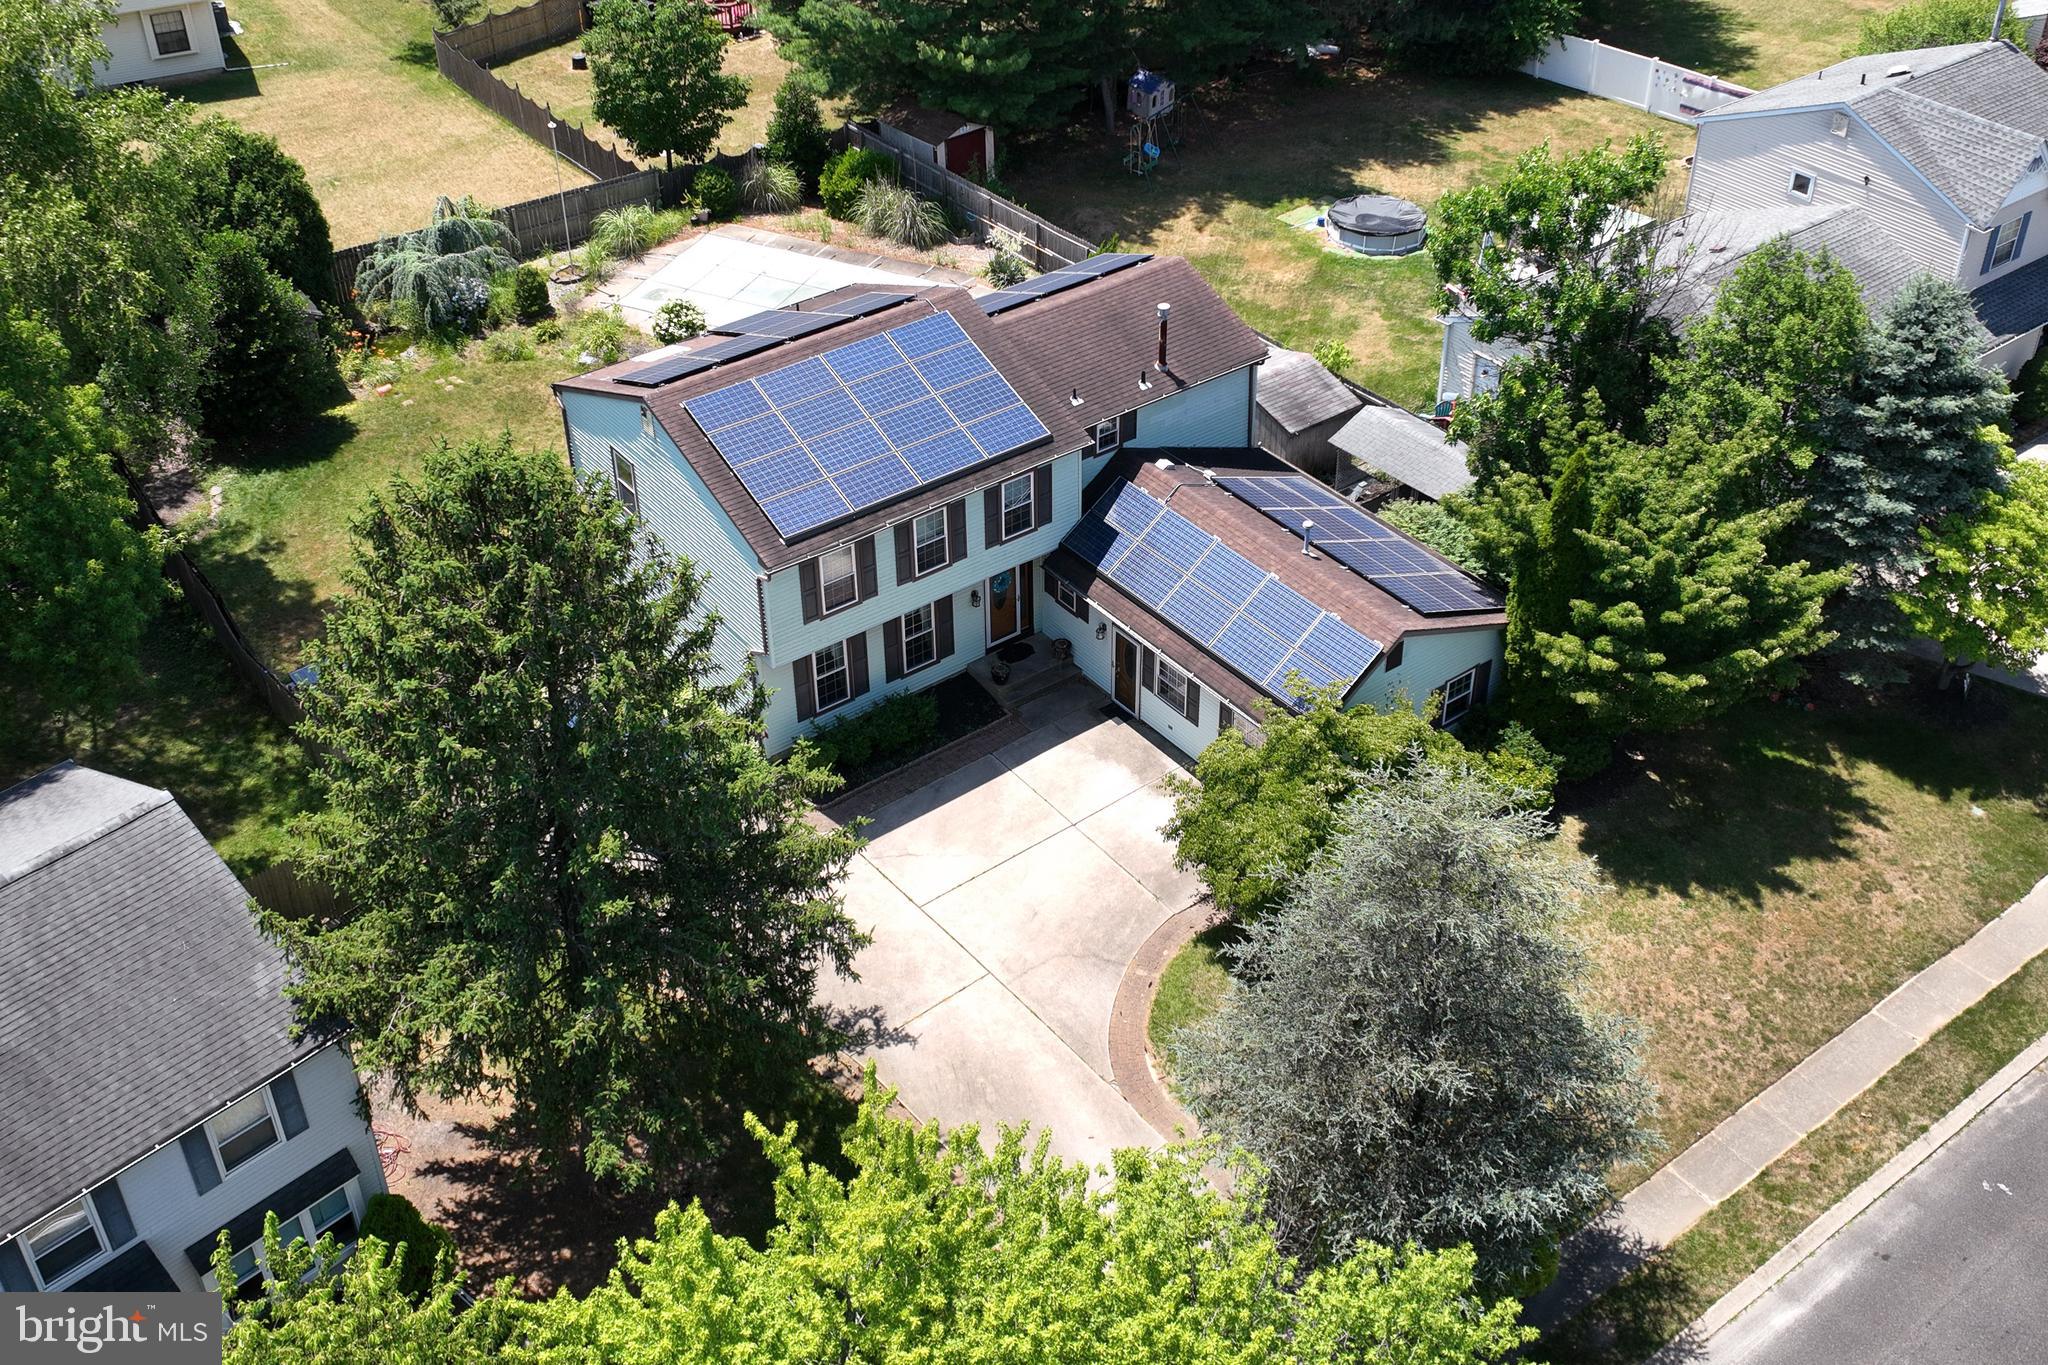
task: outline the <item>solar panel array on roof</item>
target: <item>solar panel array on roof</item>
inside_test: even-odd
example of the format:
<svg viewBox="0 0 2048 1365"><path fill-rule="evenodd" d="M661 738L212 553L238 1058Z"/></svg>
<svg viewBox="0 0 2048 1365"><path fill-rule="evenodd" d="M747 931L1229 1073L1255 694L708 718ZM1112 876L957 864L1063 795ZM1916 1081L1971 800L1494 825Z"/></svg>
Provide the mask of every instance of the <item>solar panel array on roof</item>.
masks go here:
<svg viewBox="0 0 2048 1365"><path fill-rule="evenodd" d="M1308 537L1312 545L1423 615L1431 615L1500 610L1500 599L1452 564L1432 554L1315 480L1299 475L1218 477L1215 483L1292 532L1301 534L1304 519L1314 523Z"/></svg>
<svg viewBox="0 0 2048 1365"><path fill-rule="evenodd" d="M769 310L750 315L709 329L714 334L733 336L761 336L787 340L797 338L851 321L851 317L822 312L807 313L784 310Z"/></svg>
<svg viewBox="0 0 2048 1365"><path fill-rule="evenodd" d="M944 477L1048 438L1049 432L949 313L939 312L685 401L686 409L786 541Z"/></svg>
<svg viewBox="0 0 2048 1365"><path fill-rule="evenodd" d="M1325 611L1148 494L1128 484L1090 510L1064 542L1067 548L1095 567L1111 582L1283 703L1299 704L1290 687L1298 681L1315 688L1335 685L1347 692L1380 653L1380 645Z"/></svg>
<svg viewBox="0 0 2048 1365"><path fill-rule="evenodd" d="M848 318L860 318L907 301L913 296L905 293L884 291L870 291L820 307L815 311Z"/></svg>
<svg viewBox="0 0 2048 1365"><path fill-rule="evenodd" d="M692 353L682 353L651 362L632 372L616 376L616 382L627 385L652 388L662 386L679 378L711 368L717 364L717 360Z"/></svg>
<svg viewBox="0 0 2048 1365"><path fill-rule="evenodd" d="M1150 254L1132 253L1103 253L1051 272L1045 273L982 297L979 301L985 314L994 316L1025 303L1054 294L1151 259Z"/></svg>

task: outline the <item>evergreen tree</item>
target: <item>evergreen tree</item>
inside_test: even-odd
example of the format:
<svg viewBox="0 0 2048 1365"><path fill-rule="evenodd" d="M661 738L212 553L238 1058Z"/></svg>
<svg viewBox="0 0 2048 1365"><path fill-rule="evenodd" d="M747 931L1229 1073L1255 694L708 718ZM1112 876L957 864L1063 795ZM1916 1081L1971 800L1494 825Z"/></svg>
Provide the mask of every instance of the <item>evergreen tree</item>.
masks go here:
<svg viewBox="0 0 2048 1365"><path fill-rule="evenodd" d="M259 248L248 236L232 231L212 234L203 245L194 286L208 348L202 392L203 429L217 438L242 441L271 436L303 423L340 394L341 385L334 355L307 314L307 301L291 284L271 273Z"/></svg>
<svg viewBox="0 0 2048 1365"><path fill-rule="evenodd" d="M1581 0L1339 0L1335 5L1326 0L1316 7L1326 13L1334 10L1369 32L1375 41L1400 62L1468 74L1474 71L1511 71L1542 51L1553 38L1578 31Z"/></svg>
<svg viewBox="0 0 2048 1365"><path fill-rule="evenodd" d="M1978 363L1981 335L1968 295L1952 283L1921 275L1895 294L1870 332L1854 384L1829 426L1831 443L1812 484L1808 552L1817 562L1847 568L1852 577L1829 611L1828 626L1839 635L1837 650L1852 675L1875 681L1897 676L1897 667L1886 659L1905 639L1894 594L1909 590L1928 563L1921 533L1957 513L1966 512L2000 484L2004 448L1995 426L2012 403L2004 378Z"/></svg>
<svg viewBox="0 0 2048 1365"><path fill-rule="evenodd" d="M226 118L210 117L199 122L199 147L194 157L195 225L201 231L235 230L248 236L256 245L269 269L308 297L324 304L334 304L333 245L326 219L299 163L283 152L273 137L244 129Z"/></svg>
<svg viewBox="0 0 2048 1365"><path fill-rule="evenodd" d="M670 167L678 155L686 162L700 162L711 154L732 112L746 105L749 81L723 71L722 62L728 39L709 6L694 0L596 0L593 25L584 40L592 75L594 117L623 136L640 157L663 156Z"/></svg>
<svg viewBox="0 0 2048 1365"><path fill-rule="evenodd" d="M1255 55L1273 50L1299 53L1308 42L1326 36L1311 7L1302 0L1143 0L1128 7L1131 45L1141 63L1172 75L1186 87L1244 65Z"/></svg>
<svg viewBox="0 0 2048 1365"><path fill-rule="evenodd" d="M802 69L792 69L776 92L765 138L767 160L792 167L799 174L805 194L816 191L820 174L831 153L830 142L819 106L817 81Z"/></svg>
<svg viewBox="0 0 2048 1365"><path fill-rule="evenodd" d="M2029 462L2015 466L2005 487L1987 492L1976 507L1951 514L1935 527L1921 530L1924 573L1898 599L1907 630L1935 641L1944 651L1943 687L1957 671L1978 663L2026 674L2048 650L2048 465Z"/></svg>
<svg viewBox="0 0 2048 1365"><path fill-rule="evenodd" d="M1295 882L1282 909L1249 927L1221 1010L1175 1039L1178 1080L1203 1128L1252 1153L1271 1174L1271 1202L1285 1247L1319 1257L1340 1257L1365 1244L1474 1247L1483 1279L1499 1287L1526 1276L1607 1196L1608 1170L1650 1150L1651 1087L1642 1077L1633 1026L1580 1005L1584 960L1565 924L1594 881L1590 863L1558 857L1539 816L1507 813L1493 780L1430 760L1405 777L1382 770L1344 807L1336 837Z"/></svg>
<svg viewBox="0 0 2048 1365"><path fill-rule="evenodd" d="M818 833L802 817L831 780L800 756L785 765L765 759L757 742L765 700L752 675L721 684L697 571L635 537L633 518L594 485L574 482L553 455L515 453L507 442L434 452L419 481L395 483L357 521L349 588L309 653L318 674L302 732L319 753L322 811L308 822L308 866L361 910L331 925L272 920L300 973L289 990L306 1020L347 1026L359 1065L394 1076L400 1095L510 1096L514 1119L552 1159L631 1183L726 1141L745 1102L779 1107L812 1080L804 1062L835 1042L813 990L820 966L845 965L860 940L832 891L856 843L849 833Z"/></svg>
<svg viewBox="0 0 2048 1365"><path fill-rule="evenodd" d="M135 502L112 459L112 437L96 388L66 386L70 363L51 331L15 313L0 317L0 674L6 678L0 706L12 705L24 724L31 717L105 716L122 685L135 677L141 634L163 597L161 532L138 530L131 521Z"/></svg>

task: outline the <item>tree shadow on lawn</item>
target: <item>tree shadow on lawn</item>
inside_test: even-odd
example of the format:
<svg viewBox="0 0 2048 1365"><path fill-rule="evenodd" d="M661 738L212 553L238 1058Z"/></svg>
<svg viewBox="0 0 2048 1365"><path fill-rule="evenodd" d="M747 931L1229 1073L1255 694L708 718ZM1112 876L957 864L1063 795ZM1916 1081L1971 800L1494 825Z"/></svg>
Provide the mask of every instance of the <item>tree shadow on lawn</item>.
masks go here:
<svg viewBox="0 0 2048 1365"><path fill-rule="evenodd" d="M257 72L232 35L222 35L221 42L226 72L201 80L180 85L177 89L177 96L196 104L205 104L260 96L261 90Z"/></svg>
<svg viewBox="0 0 2048 1365"><path fill-rule="evenodd" d="M288 547L278 537L256 534L252 528L231 524L193 543L191 556L228 605L237 627L262 661L282 678L299 665L305 645L322 634L325 604L308 579L281 576L276 569Z"/></svg>
<svg viewBox="0 0 2048 1365"><path fill-rule="evenodd" d="M1580 30L1609 43L1712 75L1724 76L1748 68L1758 55L1757 45L1749 39L1750 28L1744 19L1712 0L1595 0Z"/></svg>
<svg viewBox="0 0 2048 1365"><path fill-rule="evenodd" d="M2048 701L1979 679L1965 692L1960 686L1938 689L1931 669L1916 669L1907 683L1884 694L1879 703L1845 715L1834 727L1836 743L1846 756L1876 765L1922 791L1943 799L2008 800L2026 803L2048 819Z"/></svg>
<svg viewBox="0 0 2048 1365"><path fill-rule="evenodd" d="M1667 1256L1655 1254L1627 1274L1623 1280L1528 1350L1528 1359L1548 1365L1625 1365L1655 1356L1661 1362L1695 1361L1705 1359L1705 1343L1690 1334L1690 1324L1705 1305L1685 1272Z"/></svg>
<svg viewBox="0 0 2048 1365"><path fill-rule="evenodd" d="M403 44L392 56L391 60L405 66L436 72L438 67L434 45L429 39L413 39Z"/></svg>
<svg viewBox="0 0 2048 1365"><path fill-rule="evenodd" d="M1581 95L1519 74L1477 79L1353 68L1330 72L1264 66L1239 79L1214 81L1187 96L1187 132L1182 147L1170 150L1157 171L1142 180L1122 168L1127 133L1104 134L1098 116L1078 121L1064 133L1019 146L1009 177L1033 209L1086 234L1119 233L1131 241L1145 241L1190 210L1213 219L1238 203L1274 208L1385 188L1358 180L1359 166L1371 162L1392 173L1483 159L1460 142L1493 122L1536 115Z"/></svg>
<svg viewBox="0 0 2048 1365"><path fill-rule="evenodd" d="M1759 906L1767 894L1800 891L1788 868L1802 861L1853 859L1858 828L1883 827L1882 815L1856 788L1843 770L1827 717L1805 712L1795 704L1759 702L1740 708L1706 727L1622 746L1610 771L1559 793L1558 814L1582 821L1581 846L1619 887L1689 896L1715 893Z"/></svg>

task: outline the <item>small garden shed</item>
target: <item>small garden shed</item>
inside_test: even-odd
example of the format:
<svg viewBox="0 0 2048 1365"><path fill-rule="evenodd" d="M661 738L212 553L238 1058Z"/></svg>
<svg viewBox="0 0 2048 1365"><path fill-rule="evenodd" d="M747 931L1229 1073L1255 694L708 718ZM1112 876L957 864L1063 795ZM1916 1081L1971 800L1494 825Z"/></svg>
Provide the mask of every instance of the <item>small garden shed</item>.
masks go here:
<svg viewBox="0 0 2048 1365"><path fill-rule="evenodd" d="M967 176L985 172L995 163L994 131L987 125L970 121L959 115L922 106L908 105L891 109L877 119L879 134L885 143L907 156Z"/></svg>
<svg viewBox="0 0 2048 1365"><path fill-rule="evenodd" d="M1331 444L1331 437L1365 401L1310 354L1269 345L1266 361L1260 366L1256 388L1255 441L1262 448L1326 482L1332 482L1342 458Z"/></svg>

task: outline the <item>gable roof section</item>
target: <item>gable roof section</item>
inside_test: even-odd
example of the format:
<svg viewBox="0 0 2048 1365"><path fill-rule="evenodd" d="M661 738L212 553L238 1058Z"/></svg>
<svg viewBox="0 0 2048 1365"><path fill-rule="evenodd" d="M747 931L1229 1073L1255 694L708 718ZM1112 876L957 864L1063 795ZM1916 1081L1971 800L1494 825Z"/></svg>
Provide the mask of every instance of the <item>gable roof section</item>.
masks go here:
<svg viewBox="0 0 2048 1365"><path fill-rule="evenodd" d="M169 795L67 763L0 793L0 845L15 853L0 880L0 1126L7 1175L0 1183L0 1238L11 1234L324 1045L315 1039L292 1040L283 956L260 933L247 907L248 894Z"/></svg>
<svg viewBox="0 0 2048 1365"><path fill-rule="evenodd" d="M1318 424L1357 411L1365 401L1310 354L1270 345L1260 370L1257 397L1258 408L1291 435L1297 435Z"/></svg>
<svg viewBox="0 0 2048 1365"><path fill-rule="evenodd" d="M556 383L555 389L624 398L645 404L769 572L874 532L1088 444L1094 424L1261 360L1266 347L1184 260L1158 258L990 318L965 289L938 285L918 290L903 304L650 390L618 382L644 364L644 357ZM785 541L683 405L696 396L784 368L815 355L941 311L949 312L1052 434L1051 439L918 488L826 527ZM1137 376L1155 361L1158 302L1172 303L1167 373L1151 372L1149 389L1139 389ZM834 301L878 287L906 293L900 286L855 286L810 299L795 311L827 310Z"/></svg>
<svg viewBox="0 0 2048 1365"><path fill-rule="evenodd" d="M1851 110L1959 209L1976 227L1989 227L2019 179L2036 169L2048 132L2048 74L2006 42L1985 42L1851 58L1807 76L1766 89L1700 116L1698 122L1725 121L1766 113L1840 106ZM1909 75L1887 74L1908 67Z"/></svg>
<svg viewBox="0 0 2048 1365"><path fill-rule="evenodd" d="M1404 410L1375 404L1364 406L1329 439L1335 447L1368 468L1378 470L1434 500L1464 491L1472 485L1465 444L1451 440L1436 425Z"/></svg>

